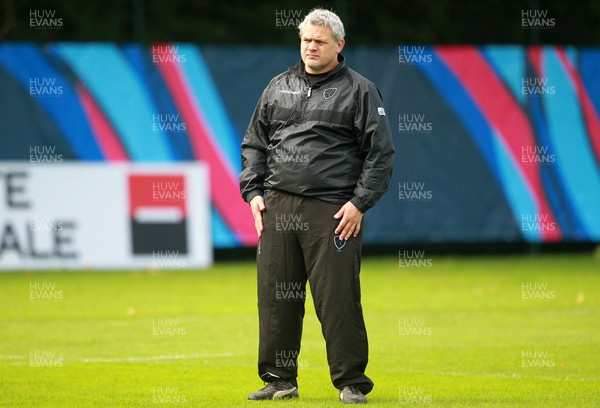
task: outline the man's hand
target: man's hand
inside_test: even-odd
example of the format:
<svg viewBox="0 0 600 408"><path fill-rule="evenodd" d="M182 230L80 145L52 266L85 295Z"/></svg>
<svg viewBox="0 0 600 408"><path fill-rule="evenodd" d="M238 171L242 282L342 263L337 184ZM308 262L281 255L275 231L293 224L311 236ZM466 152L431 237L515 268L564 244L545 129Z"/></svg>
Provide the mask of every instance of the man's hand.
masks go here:
<svg viewBox="0 0 600 408"><path fill-rule="evenodd" d="M264 229L263 225L262 212L266 209L263 197L257 194L250 202L252 214L254 218L256 231L259 238L262 236L263 229Z"/></svg>
<svg viewBox="0 0 600 408"><path fill-rule="evenodd" d="M359 210L349 201L343 205L339 211L334 216L335 220L342 218L335 231L335 234L339 234L340 239L347 240L352 236L356 237L360 231L363 213Z"/></svg>

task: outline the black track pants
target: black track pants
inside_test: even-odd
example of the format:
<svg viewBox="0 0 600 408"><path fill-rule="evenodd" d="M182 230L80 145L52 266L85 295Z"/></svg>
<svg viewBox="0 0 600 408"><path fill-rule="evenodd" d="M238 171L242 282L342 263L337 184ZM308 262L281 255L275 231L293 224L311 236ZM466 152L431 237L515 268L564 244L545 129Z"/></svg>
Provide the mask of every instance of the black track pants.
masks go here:
<svg viewBox="0 0 600 408"><path fill-rule="evenodd" d="M342 206L315 199L289 194L271 189L266 196L266 209L263 213L264 231L257 250L259 324L260 328L258 370L261 378L267 382L278 377L296 384L304 310L306 283L308 278L316 312L326 343L328 361L333 385L339 389L346 385L355 384L365 394L372 390L373 383L364 373L368 360L368 343L360 299L360 284L359 280L362 231L358 236L347 241L339 241L333 232L340 222L332 217Z"/></svg>

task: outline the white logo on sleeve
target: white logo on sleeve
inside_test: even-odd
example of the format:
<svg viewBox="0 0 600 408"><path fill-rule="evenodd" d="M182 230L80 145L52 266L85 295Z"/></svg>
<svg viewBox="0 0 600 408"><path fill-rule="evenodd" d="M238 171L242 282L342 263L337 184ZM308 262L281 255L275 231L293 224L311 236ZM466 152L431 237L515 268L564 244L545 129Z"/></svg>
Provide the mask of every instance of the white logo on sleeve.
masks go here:
<svg viewBox="0 0 600 408"><path fill-rule="evenodd" d="M378 107L377 110L379 115L384 116L385 116L385 111L383 107Z"/></svg>
<svg viewBox="0 0 600 408"><path fill-rule="evenodd" d="M295 91L283 89L278 89L277 92L279 93L286 94L290 94L297 95L301 93L301 91Z"/></svg>

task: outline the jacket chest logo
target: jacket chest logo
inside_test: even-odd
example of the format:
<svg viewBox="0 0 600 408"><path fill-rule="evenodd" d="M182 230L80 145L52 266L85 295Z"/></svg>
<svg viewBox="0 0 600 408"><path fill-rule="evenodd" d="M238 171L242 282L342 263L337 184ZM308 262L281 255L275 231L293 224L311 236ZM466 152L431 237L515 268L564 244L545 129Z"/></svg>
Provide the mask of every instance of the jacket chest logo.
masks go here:
<svg viewBox="0 0 600 408"><path fill-rule="evenodd" d="M336 94L337 90L337 88L328 88L323 91L324 102L329 100Z"/></svg>

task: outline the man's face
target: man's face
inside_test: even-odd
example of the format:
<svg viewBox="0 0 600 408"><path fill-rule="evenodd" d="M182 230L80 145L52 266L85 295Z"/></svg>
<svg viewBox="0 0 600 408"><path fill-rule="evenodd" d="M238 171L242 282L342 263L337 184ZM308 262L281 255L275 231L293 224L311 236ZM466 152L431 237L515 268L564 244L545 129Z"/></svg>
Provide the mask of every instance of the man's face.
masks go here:
<svg viewBox="0 0 600 408"><path fill-rule="evenodd" d="M327 72L334 68L338 63L337 56L341 51L344 45L344 40L336 41L330 28L318 25L311 25L305 26L301 36L301 57L305 65L306 72L310 74L318 74Z"/></svg>

